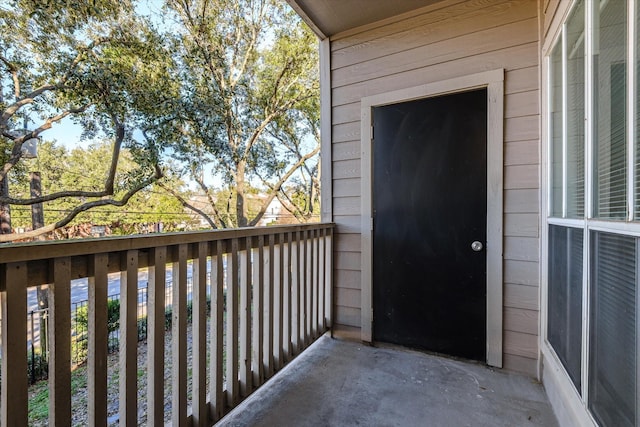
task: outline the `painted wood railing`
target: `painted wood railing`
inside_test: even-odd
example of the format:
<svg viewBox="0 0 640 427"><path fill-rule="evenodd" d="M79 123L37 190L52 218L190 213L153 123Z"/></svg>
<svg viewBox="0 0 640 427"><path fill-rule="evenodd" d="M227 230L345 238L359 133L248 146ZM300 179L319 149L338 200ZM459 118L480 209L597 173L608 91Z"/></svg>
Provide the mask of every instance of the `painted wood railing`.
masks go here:
<svg viewBox="0 0 640 427"><path fill-rule="evenodd" d="M0 247L0 294L2 319L1 372L1 426L25 426L28 418L27 351L27 287L49 284L49 426L71 425L71 280L86 277L89 283L88 322L87 410L89 425L107 425L107 300L108 274L120 272L119 425L135 426L138 422L138 371L147 369L146 412L147 425L163 425L165 416L165 312L166 270L168 263L172 270L171 377L171 425L209 426L219 419L331 326L332 300L332 223L287 226L16 245ZM147 366L138 366L137 295L139 269L148 268ZM188 367L187 300L188 269L192 269L191 363ZM188 381L192 397L188 402ZM207 297L211 308L207 311Z"/></svg>

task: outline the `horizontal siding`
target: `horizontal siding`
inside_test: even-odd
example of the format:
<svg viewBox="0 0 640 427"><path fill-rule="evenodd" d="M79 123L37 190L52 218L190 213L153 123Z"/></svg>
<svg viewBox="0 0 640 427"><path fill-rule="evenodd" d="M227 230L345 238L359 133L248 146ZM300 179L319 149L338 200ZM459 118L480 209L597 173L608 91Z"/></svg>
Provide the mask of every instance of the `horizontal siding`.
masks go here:
<svg viewBox="0 0 640 427"><path fill-rule="evenodd" d="M467 0L461 4L422 14L371 31L333 42L331 47L332 51L333 68L344 66L358 61L363 50L371 51L370 55L375 54L382 56L396 52L396 45L413 46L435 41L450 39L457 35L477 31L490 26L493 19L493 24L534 17L536 12L532 9L530 0L504 1ZM452 19L458 20L459 24L453 27L450 23ZM463 23L470 26L463 28Z"/></svg>
<svg viewBox="0 0 640 427"><path fill-rule="evenodd" d="M504 147L504 162L505 166L526 165L539 164L539 140L529 140L527 141L521 141L506 143Z"/></svg>
<svg viewBox="0 0 640 427"><path fill-rule="evenodd" d="M538 4L529 0L470 0L457 3L431 7L401 21L394 20L339 36L331 42L333 218L336 225L334 280L336 288L336 324L356 328L360 327L361 285L361 126L361 98L499 68L505 69L504 132L504 367L534 375L537 369L537 350L539 265L540 104L538 24Z"/></svg>
<svg viewBox="0 0 640 427"><path fill-rule="evenodd" d="M507 260L532 261L538 261L539 255L539 241L537 238L523 237L510 237L508 236L504 238L504 259Z"/></svg>
<svg viewBox="0 0 640 427"><path fill-rule="evenodd" d="M527 189L523 190L504 190L504 209L505 213L537 213L539 210L539 189Z"/></svg>
<svg viewBox="0 0 640 427"><path fill-rule="evenodd" d="M503 312L504 316L504 329L508 331L525 333L534 335L538 334L539 315L538 311L534 310L521 309L519 308L505 307Z"/></svg>
<svg viewBox="0 0 640 427"><path fill-rule="evenodd" d="M337 224L336 230L338 234L343 233L361 233L361 217L352 215L335 215L334 220Z"/></svg>
<svg viewBox="0 0 640 427"><path fill-rule="evenodd" d="M504 274L503 279L506 284L513 284L537 287L540 281L539 274L539 266L537 262L526 261L505 259L504 262Z"/></svg>
<svg viewBox="0 0 640 427"><path fill-rule="evenodd" d="M536 359L508 354L503 355L503 368L507 370L519 372L524 373L532 377L537 377L538 363Z"/></svg>
<svg viewBox="0 0 640 427"><path fill-rule="evenodd" d="M504 352L508 354L534 359L537 359L538 355L538 339L537 335L510 331L505 330L503 336L503 342Z"/></svg>
<svg viewBox="0 0 640 427"><path fill-rule="evenodd" d="M355 327L359 327L361 320L361 311L359 308L340 306L342 305L337 305L335 309L335 322L340 325L350 326Z"/></svg>
<svg viewBox="0 0 640 427"><path fill-rule="evenodd" d="M428 67L432 65L454 61L462 57L472 56L480 52L486 52L503 49L536 41L537 18L532 18L522 21L516 22L447 40L406 50L396 53L332 71L333 88L344 86L380 77L386 75L404 72L408 70ZM452 51L451 46L455 45L456 49Z"/></svg>
<svg viewBox="0 0 640 427"><path fill-rule="evenodd" d="M361 286L361 272L352 270L343 270L337 269L334 274L334 280L339 283L342 288L357 289L359 290Z"/></svg>
<svg viewBox="0 0 640 427"><path fill-rule="evenodd" d="M539 218L538 214L504 214L504 232L505 236L516 237L539 237Z"/></svg>
<svg viewBox="0 0 640 427"><path fill-rule="evenodd" d="M361 253L351 252L344 252L334 251L334 258L333 262L335 270L352 270L360 272L361 270ZM340 287L340 282L335 282L335 286Z"/></svg>
<svg viewBox="0 0 640 427"><path fill-rule="evenodd" d="M335 240L334 247L337 251L342 252L361 252L361 234L337 234Z"/></svg>
<svg viewBox="0 0 640 427"><path fill-rule="evenodd" d="M538 288L534 286L527 286L523 285L506 283L504 286L504 307L532 310L539 310L539 301Z"/></svg>
<svg viewBox="0 0 640 427"><path fill-rule="evenodd" d="M358 176L358 178L346 178L335 180L333 189L333 193L334 197L359 197L361 189L361 180Z"/></svg>
<svg viewBox="0 0 640 427"><path fill-rule="evenodd" d="M428 73L422 68L385 76L356 84L332 89L332 103L334 107L359 101L363 97L374 95L399 89L406 88L408 80L414 86L499 68L505 68L507 72L505 77L505 81L511 81L514 86L533 86L533 84L526 81L528 77L516 72L524 68L537 67L538 61L538 42L532 42L522 45L514 46L507 49L477 54L454 61L435 65L428 68Z"/></svg>

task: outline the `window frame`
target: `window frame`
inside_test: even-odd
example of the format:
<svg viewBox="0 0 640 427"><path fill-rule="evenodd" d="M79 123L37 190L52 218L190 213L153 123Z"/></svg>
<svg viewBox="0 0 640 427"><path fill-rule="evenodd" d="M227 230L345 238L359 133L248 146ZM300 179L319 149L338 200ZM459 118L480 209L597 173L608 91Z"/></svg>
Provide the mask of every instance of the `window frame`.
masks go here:
<svg viewBox="0 0 640 427"><path fill-rule="evenodd" d="M540 350L543 357L541 369L551 378L545 377L545 382L550 381L563 396L569 412L579 418L572 420L583 425L599 425L589 410L589 380L590 282L590 274L592 262L591 245L591 235L593 231L624 235L638 238L637 246L640 250L640 216L634 219L640 206L636 206L640 191L636 195L636 175L640 166L640 141L636 141L639 123L637 116L640 101L638 91L639 56L640 42L637 37L640 18L640 0L627 0L626 28L627 32L626 49L626 127L625 131L627 156L626 198L627 210L624 220L594 218L594 204L597 200L594 193L594 164L595 160L593 127L594 113L594 60L594 25L595 1L583 0L585 9L584 110L585 118L584 141L584 218L567 218L567 110L566 39L567 23L579 0L559 4L542 45L541 54L541 174L542 188L540 224L541 241L540 302L541 315L540 336ZM583 229L582 336L581 390L576 389L570 377L548 339L548 309L549 225ZM558 43L562 43L562 134L563 138L562 203L562 217L553 217L553 164L552 93L553 87L551 54ZM640 425L640 286L636 283L636 425ZM640 282L640 254L636 260L637 282Z"/></svg>

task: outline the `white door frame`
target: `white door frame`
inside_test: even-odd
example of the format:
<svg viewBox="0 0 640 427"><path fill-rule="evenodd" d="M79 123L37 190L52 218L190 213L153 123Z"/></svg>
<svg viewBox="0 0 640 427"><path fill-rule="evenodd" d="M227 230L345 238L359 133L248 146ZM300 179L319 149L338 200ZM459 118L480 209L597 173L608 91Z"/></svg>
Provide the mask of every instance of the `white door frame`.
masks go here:
<svg viewBox="0 0 640 427"><path fill-rule="evenodd" d="M366 97L361 99L361 211L362 215L361 268L361 339L366 342L373 342L372 331L373 312L372 297L373 286L372 263L372 233L373 229L372 208L372 111L373 107L483 88L487 89L487 223L486 261L487 309L487 364L502 368L503 281L502 277L503 255L503 147L504 69L493 70Z"/></svg>

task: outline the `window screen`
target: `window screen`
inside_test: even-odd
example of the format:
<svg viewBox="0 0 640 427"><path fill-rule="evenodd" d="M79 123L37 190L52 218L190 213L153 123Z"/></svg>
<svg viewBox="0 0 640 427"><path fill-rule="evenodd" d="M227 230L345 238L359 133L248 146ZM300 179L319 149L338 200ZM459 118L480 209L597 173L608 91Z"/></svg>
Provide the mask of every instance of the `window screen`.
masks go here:
<svg viewBox="0 0 640 427"><path fill-rule="evenodd" d="M594 42L598 48L593 53L594 69L594 118L594 144L596 160L595 165L596 187L593 192L596 200L595 216L599 218L624 219L627 213L626 181L627 177L626 122L626 32L627 27L626 18L627 4L623 1L602 1L600 7L595 7L594 26Z"/></svg>
<svg viewBox="0 0 640 427"><path fill-rule="evenodd" d="M563 90L562 83L562 43L558 43L551 54L551 112L550 116L551 126L552 149L551 156L551 214L555 217L563 217L563 168L563 150L562 127L562 94Z"/></svg>
<svg viewBox="0 0 640 427"><path fill-rule="evenodd" d="M604 426L634 426L636 415L636 311L636 238L632 237L591 231L592 241L591 258L590 334L589 380L589 406L595 418Z"/></svg>
<svg viewBox="0 0 640 427"><path fill-rule="evenodd" d="M585 10L583 2L578 2L566 24L567 52L567 99L566 103L567 123L567 157L566 161L567 177L567 209L566 216L570 218L582 218L584 214L584 172L585 100L584 96L585 90Z"/></svg>
<svg viewBox="0 0 640 427"><path fill-rule="evenodd" d="M548 314L547 333L548 339L564 366L579 393L581 392L582 327L583 240L583 230L579 229L549 225L549 241Z"/></svg>

